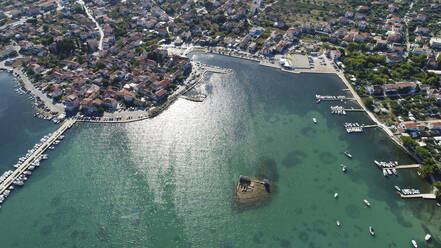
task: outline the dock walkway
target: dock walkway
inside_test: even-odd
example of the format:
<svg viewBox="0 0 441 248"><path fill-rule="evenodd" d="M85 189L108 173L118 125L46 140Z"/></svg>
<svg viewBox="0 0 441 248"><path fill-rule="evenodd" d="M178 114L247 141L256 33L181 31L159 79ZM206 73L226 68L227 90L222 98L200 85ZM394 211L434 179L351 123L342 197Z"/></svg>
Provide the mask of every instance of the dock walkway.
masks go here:
<svg viewBox="0 0 441 248"><path fill-rule="evenodd" d="M57 140L60 135L61 135L73 125L76 121L77 120L69 119L62 124L58 130L57 130L48 138L46 142L42 144L39 148L35 150L35 152L30 156L4 181L0 184L0 194L2 194L25 170L27 170L30 165L37 159L51 146L53 142Z"/></svg>

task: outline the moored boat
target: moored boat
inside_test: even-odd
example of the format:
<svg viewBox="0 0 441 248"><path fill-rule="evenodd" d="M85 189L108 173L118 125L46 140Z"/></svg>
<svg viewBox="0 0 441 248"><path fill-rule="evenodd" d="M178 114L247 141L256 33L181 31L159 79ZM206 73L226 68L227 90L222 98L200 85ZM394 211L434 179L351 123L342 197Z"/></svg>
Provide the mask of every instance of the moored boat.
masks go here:
<svg viewBox="0 0 441 248"><path fill-rule="evenodd" d="M347 171L347 166L345 165L343 165L342 170L345 174Z"/></svg>
<svg viewBox="0 0 441 248"><path fill-rule="evenodd" d="M339 221L339 220L337 220L336 223L339 228L341 224Z"/></svg>
<svg viewBox="0 0 441 248"><path fill-rule="evenodd" d="M394 168L392 168L392 173L397 176L398 176L397 170Z"/></svg>
<svg viewBox="0 0 441 248"><path fill-rule="evenodd" d="M317 123L317 122L316 118L312 118L313 121L316 125Z"/></svg>
<svg viewBox="0 0 441 248"><path fill-rule="evenodd" d="M418 246L415 240L411 240L412 245L416 248L418 247Z"/></svg>
<svg viewBox="0 0 441 248"><path fill-rule="evenodd" d="M396 190L400 192L401 190L396 184L394 187Z"/></svg>
<svg viewBox="0 0 441 248"><path fill-rule="evenodd" d="M427 241L429 241L431 239L431 235L430 234L426 234L425 239Z"/></svg>
<svg viewBox="0 0 441 248"><path fill-rule="evenodd" d="M386 169L386 170L388 174L388 175L392 175L392 171L390 169Z"/></svg>
<svg viewBox="0 0 441 248"><path fill-rule="evenodd" d="M376 235L375 234L374 230L372 226L369 226L369 232L371 235L372 236Z"/></svg>
<svg viewBox="0 0 441 248"><path fill-rule="evenodd" d="M334 198L337 198L338 197L338 193L335 193L334 196Z"/></svg>
<svg viewBox="0 0 441 248"><path fill-rule="evenodd" d="M344 152L344 153L348 158L352 158L352 155L347 151Z"/></svg>
<svg viewBox="0 0 441 248"><path fill-rule="evenodd" d="M370 202L365 199L364 202L369 208L371 204L370 203Z"/></svg>
<svg viewBox="0 0 441 248"><path fill-rule="evenodd" d="M386 169L383 169L383 175L386 177L388 175Z"/></svg>

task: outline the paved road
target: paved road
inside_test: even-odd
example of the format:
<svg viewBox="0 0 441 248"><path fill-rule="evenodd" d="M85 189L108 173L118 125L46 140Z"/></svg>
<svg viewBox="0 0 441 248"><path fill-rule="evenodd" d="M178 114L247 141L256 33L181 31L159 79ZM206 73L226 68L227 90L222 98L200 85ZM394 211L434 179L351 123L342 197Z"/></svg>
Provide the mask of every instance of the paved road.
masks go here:
<svg viewBox="0 0 441 248"><path fill-rule="evenodd" d="M90 10L85 4L83 0L77 0L78 3L83 6L84 9L86 13L89 18L90 19L95 23L96 27L98 30L100 34L99 46L98 47L99 50L103 50L103 45L104 33L101 27L97 21L95 19L92 14Z"/></svg>

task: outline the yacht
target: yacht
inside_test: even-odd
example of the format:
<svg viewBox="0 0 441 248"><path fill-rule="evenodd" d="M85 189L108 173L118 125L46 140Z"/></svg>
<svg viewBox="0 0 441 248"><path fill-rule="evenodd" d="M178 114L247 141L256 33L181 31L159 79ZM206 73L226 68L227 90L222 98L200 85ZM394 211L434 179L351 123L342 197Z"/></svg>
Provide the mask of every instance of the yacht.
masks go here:
<svg viewBox="0 0 441 248"><path fill-rule="evenodd" d="M372 226L369 226L369 232L373 237L375 234L374 230Z"/></svg>
<svg viewBox="0 0 441 248"><path fill-rule="evenodd" d="M312 118L313 121L316 125L317 123L317 122L316 118Z"/></svg>
<svg viewBox="0 0 441 248"><path fill-rule="evenodd" d="M418 246L415 240L411 240L412 245L416 248L418 247Z"/></svg>
<svg viewBox="0 0 441 248"><path fill-rule="evenodd" d="M370 203L370 202L365 199L364 202L369 208L371 204Z"/></svg>

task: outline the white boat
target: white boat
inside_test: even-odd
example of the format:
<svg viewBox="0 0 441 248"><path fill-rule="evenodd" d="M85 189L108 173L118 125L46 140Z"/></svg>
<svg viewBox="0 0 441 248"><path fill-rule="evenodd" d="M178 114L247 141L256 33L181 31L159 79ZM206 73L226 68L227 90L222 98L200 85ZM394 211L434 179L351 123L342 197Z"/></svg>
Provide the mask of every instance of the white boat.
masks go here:
<svg viewBox="0 0 441 248"><path fill-rule="evenodd" d="M373 237L375 234L374 230L372 226L369 226L369 232Z"/></svg>
<svg viewBox="0 0 441 248"><path fill-rule="evenodd" d="M381 164L376 160L374 160L374 162L377 166L381 166Z"/></svg>
<svg viewBox="0 0 441 248"><path fill-rule="evenodd" d="M431 235L430 234L426 234L425 239L427 241L429 241L431 239Z"/></svg>
<svg viewBox="0 0 441 248"><path fill-rule="evenodd" d="M347 151L344 152L344 153L348 158L352 158L352 155Z"/></svg>
<svg viewBox="0 0 441 248"><path fill-rule="evenodd" d="M397 170L394 168L392 168L392 173L397 176L398 176Z"/></svg>
<svg viewBox="0 0 441 248"><path fill-rule="evenodd" d="M334 196L334 198L337 198L338 197L338 193L335 193Z"/></svg>
<svg viewBox="0 0 441 248"><path fill-rule="evenodd" d="M388 174L388 175L392 175L392 171L390 169L386 169L386 170Z"/></svg>
<svg viewBox="0 0 441 248"><path fill-rule="evenodd" d="M317 123L317 122L316 118L312 118L313 121L316 125Z"/></svg>
<svg viewBox="0 0 441 248"><path fill-rule="evenodd" d="M386 176L388 175L386 169L383 169L383 175Z"/></svg>
<svg viewBox="0 0 441 248"><path fill-rule="evenodd" d="M336 223L339 228L341 224L340 223L338 219L336 222Z"/></svg>
<svg viewBox="0 0 441 248"><path fill-rule="evenodd" d="M371 204L370 203L370 202L365 199L364 202L369 208Z"/></svg>
<svg viewBox="0 0 441 248"><path fill-rule="evenodd" d="M415 240L411 240L412 245L416 248L418 247L418 246Z"/></svg>
<svg viewBox="0 0 441 248"><path fill-rule="evenodd" d="M400 192L402 190L396 185L394 186L396 190Z"/></svg>

